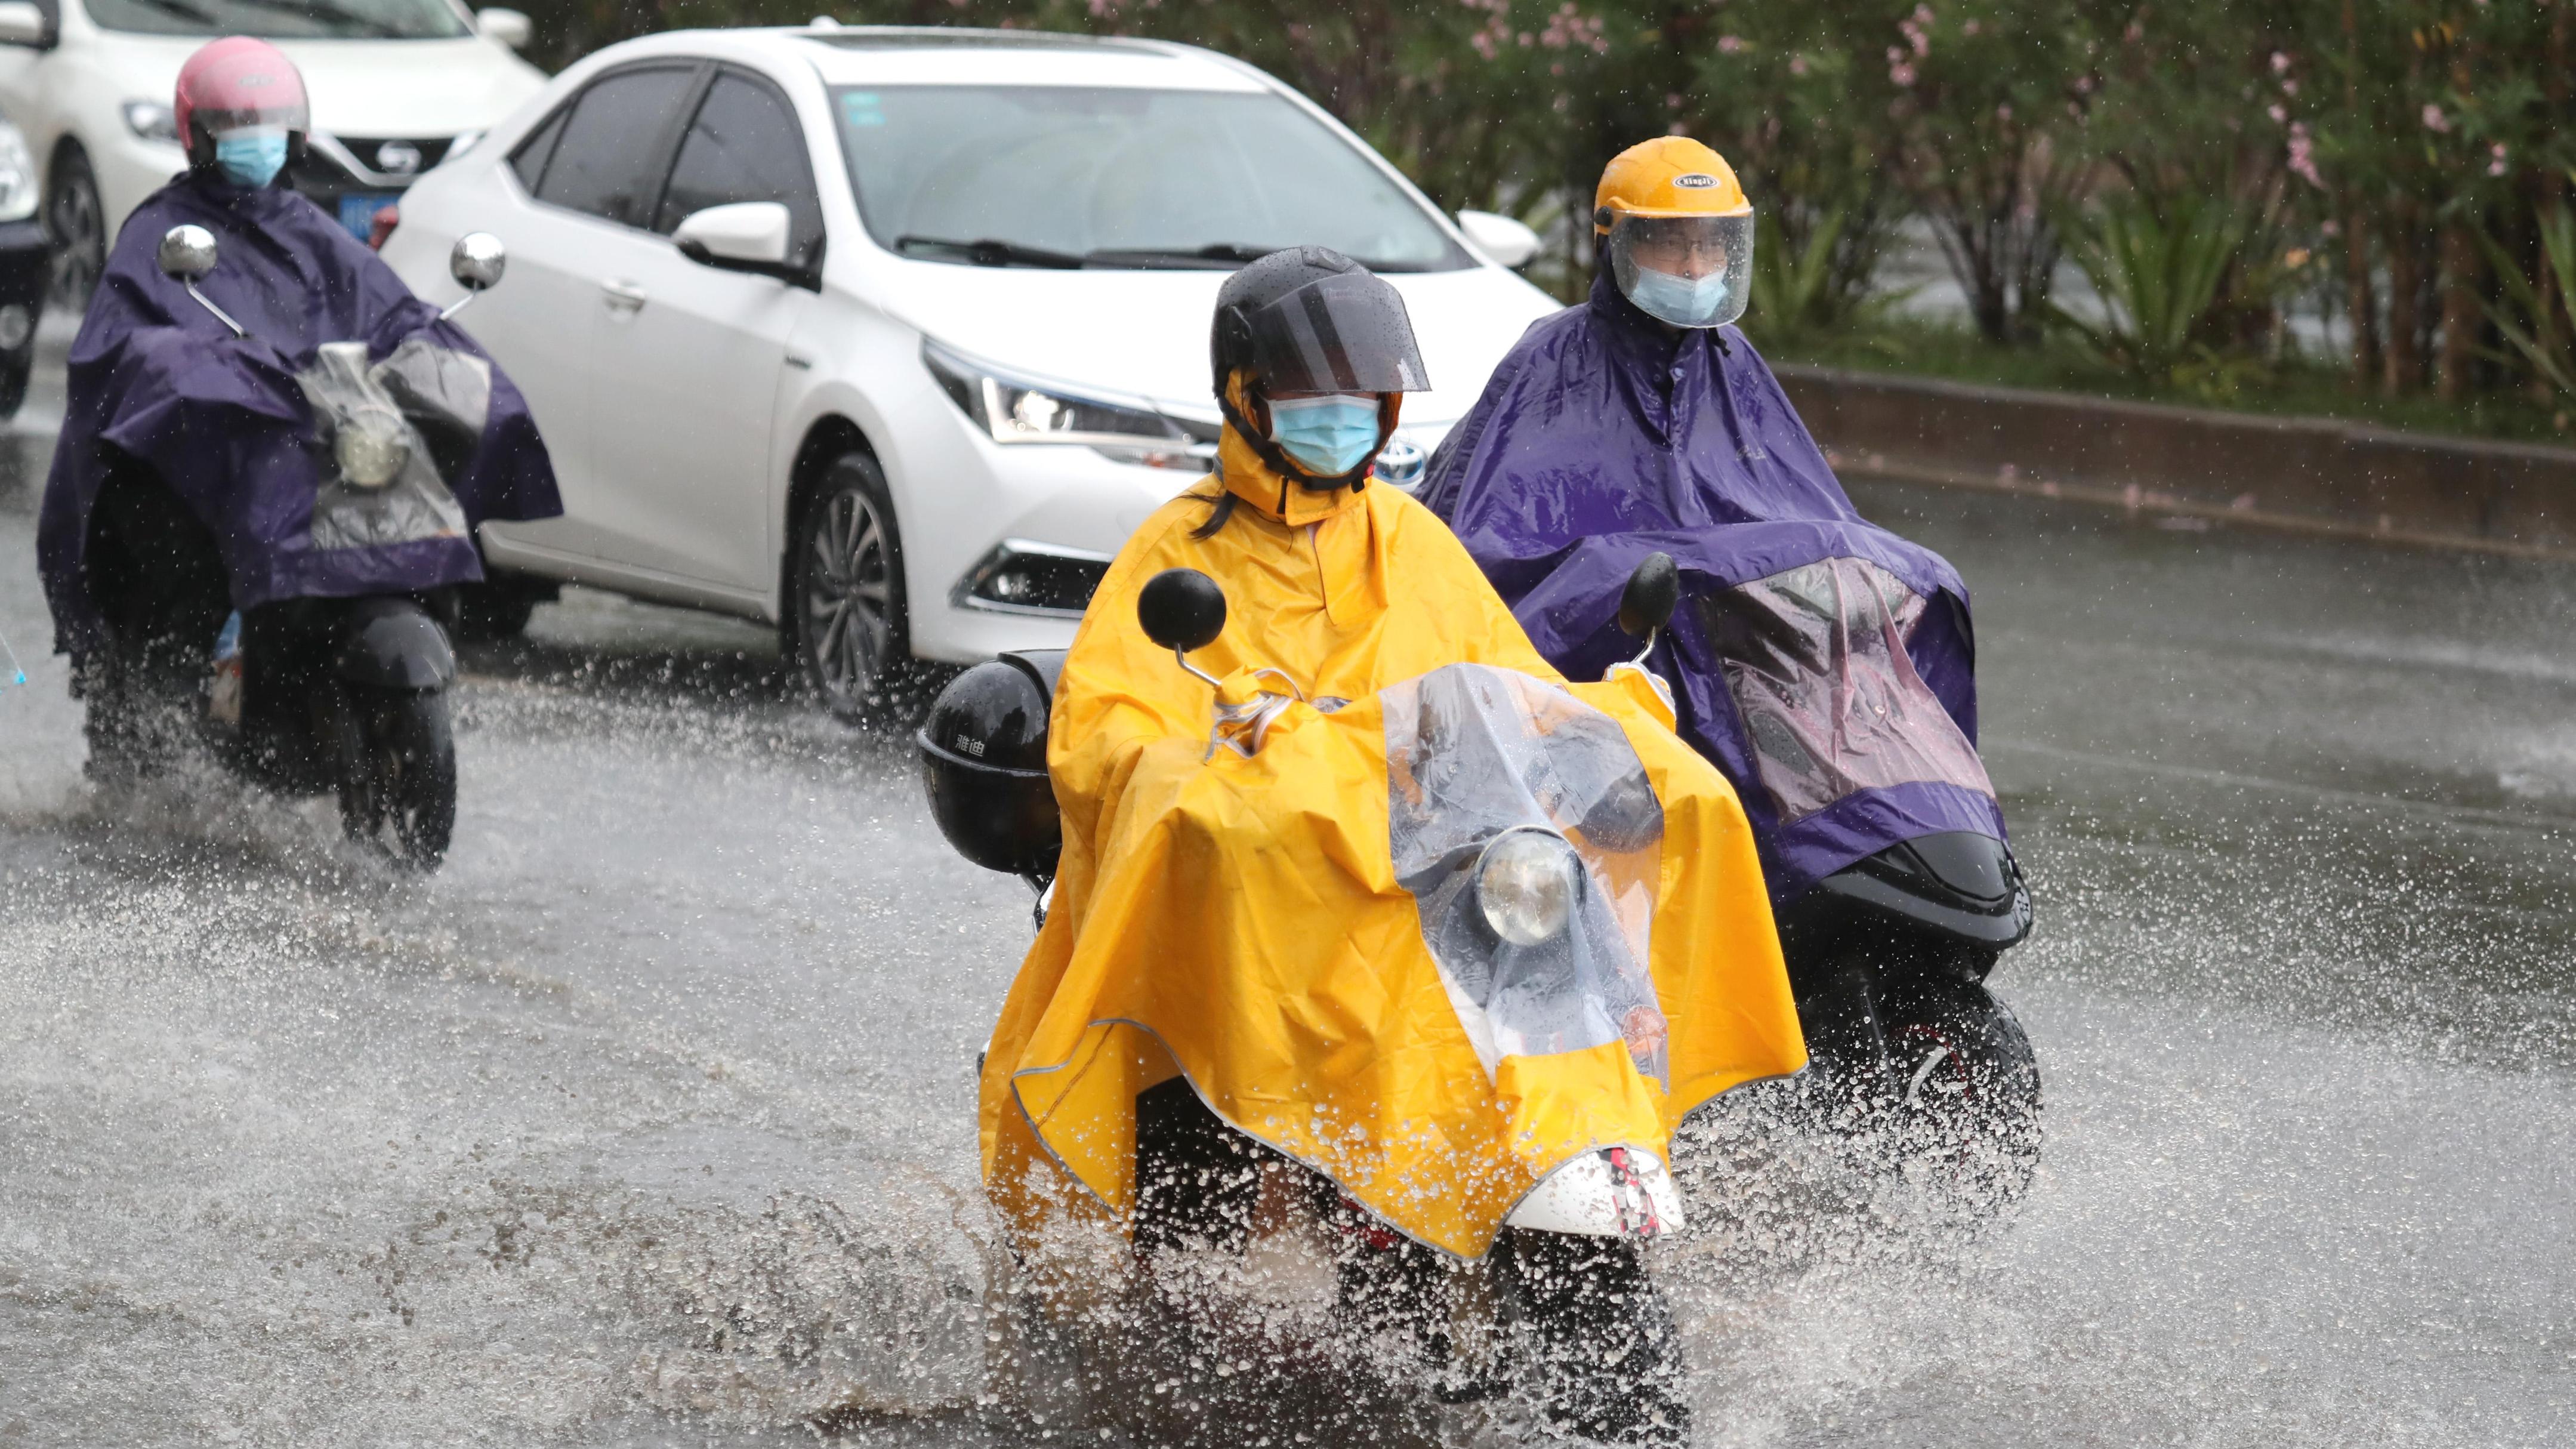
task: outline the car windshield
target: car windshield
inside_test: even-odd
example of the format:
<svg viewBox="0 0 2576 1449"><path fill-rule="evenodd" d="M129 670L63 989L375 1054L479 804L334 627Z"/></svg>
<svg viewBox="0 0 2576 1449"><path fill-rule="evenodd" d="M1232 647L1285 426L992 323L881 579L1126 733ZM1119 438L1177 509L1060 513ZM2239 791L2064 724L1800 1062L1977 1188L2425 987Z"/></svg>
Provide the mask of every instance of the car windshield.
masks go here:
<svg viewBox="0 0 2576 1449"><path fill-rule="evenodd" d="M463 37L471 32L463 16L445 0L85 0L93 22L108 30L190 36L245 35L267 38L349 38L422 39Z"/></svg>
<svg viewBox="0 0 2576 1449"><path fill-rule="evenodd" d="M880 244L906 256L965 264L1070 267L1226 268L1288 245L1323 244L1380 271L1458 270L1473 264L1426 209L1353 145L1287 99L1274 93L995 86L881 86L837 88L832 99L865 225Z"/></svg>

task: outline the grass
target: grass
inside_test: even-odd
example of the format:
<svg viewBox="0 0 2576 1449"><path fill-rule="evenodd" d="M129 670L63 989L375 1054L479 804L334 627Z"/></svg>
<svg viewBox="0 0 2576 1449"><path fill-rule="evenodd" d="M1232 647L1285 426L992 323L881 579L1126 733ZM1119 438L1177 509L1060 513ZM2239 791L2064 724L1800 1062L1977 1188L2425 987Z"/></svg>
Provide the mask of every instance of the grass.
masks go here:
<svg viewBox="0 0 2576 1449"><path fill-rule="evenodd" d="M2244 361L2203 368L2185 367L2162 385L2109 365L2065 339L2018 347L1993 344L1964 329L1916 319L1895 318L1819 333L1753 336L1770 359L1963 382L2276 415L2323 417L2432 434L2576 446L2576 419L2520 396L2489 394L2456 405L2425 395L2392 399L2354 389L2347 370L2306 359L2273 364Z"/></svg>

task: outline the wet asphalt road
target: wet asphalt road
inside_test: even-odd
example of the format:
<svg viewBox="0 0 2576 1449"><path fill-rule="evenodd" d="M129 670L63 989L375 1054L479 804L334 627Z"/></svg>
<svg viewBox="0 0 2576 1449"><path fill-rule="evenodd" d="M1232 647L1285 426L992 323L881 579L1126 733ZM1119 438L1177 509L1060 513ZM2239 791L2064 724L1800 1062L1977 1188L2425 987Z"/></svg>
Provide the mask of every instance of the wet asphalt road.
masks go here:
<svg viewBox="0 0 2576 1449"><path fill-rule="evenodd" d="M1027 936L1025 889L950 858L921 809L906 741L836 728L795 694L762 630L573 591L519 645L470 651L458 701L463 802L451 864L427 882L393 876L337 843L328 802L285 803L200 775L119 800L93 794L33 572L33 520L60 390L42 382L15 437L0 443L0 626L32 680L0 691L0 1444L811 1443L1019 1443L981 1414L985 1227L973 1174L972 1064ZM2041 901L2040 931L1997 975L2035 1038L2050 1092L2046 1167L2015 1222L1970 1242L1927 1243L1871 1211L1813 1216L1770 1194L1704 1204L1722 1230L1663 1271L1688 1325L1703 1442L1732 1445L2547 1445L2576 1439L2576 640L2576 569L2214 532L1987 499L1861 485L1863 508L1949 554L1977 592L1988 758Z"/></svg>

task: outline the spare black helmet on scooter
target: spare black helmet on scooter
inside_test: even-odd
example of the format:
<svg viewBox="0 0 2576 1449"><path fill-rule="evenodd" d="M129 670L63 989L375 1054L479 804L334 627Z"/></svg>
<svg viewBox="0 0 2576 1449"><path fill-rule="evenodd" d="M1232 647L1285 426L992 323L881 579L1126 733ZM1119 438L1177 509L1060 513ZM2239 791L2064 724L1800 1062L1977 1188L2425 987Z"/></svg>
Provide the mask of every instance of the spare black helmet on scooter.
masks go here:
<svg viewBox="0 0 2576 1449"><path fill-rule="evenodd" d="M962 856L985 868L1035 878L1052 877L1060 849L1061 825L1045 761L1054 668L1062 656L1052 651L1038 656L1008 655L969 668L940 692L915 740L923 763L924 786L941 833Z"/></svg>
<svg viewBox="0 0 2576 1449"><path fill-rule="evenodd" d="M1227 383L1237 371L1247 372L1263 397L1294 392L1391 393L1428 390L1429 384L1403 299L1394 287L1342 253L1316 245L1275 251L1248 264L1226 281L1217 298L1211 337L1213 388L1225 415L1270 467L1313 488L1354 485L1366 476L1367 461L1344 476L1320 477L1297 465L1234 404Z"/></svg>

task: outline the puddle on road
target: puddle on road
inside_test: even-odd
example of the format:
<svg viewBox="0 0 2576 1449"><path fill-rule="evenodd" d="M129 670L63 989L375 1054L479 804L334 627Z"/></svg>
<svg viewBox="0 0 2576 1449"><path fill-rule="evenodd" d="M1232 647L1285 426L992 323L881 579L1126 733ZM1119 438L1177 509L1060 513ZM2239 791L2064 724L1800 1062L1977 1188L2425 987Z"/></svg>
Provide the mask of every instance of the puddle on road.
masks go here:
<svg viewBox="0 0 2576 1449"><path fill-rule="evenodd" d="M327 807L268 801L216 777L104 802L78 782L77 712L57 697L10 716L0 822L0 1443L659 1443L1064 1444L987 1400L993 1238L976 1190L971 1068L1027 934L1026 892L950 859L925 820L901 730L853 736L797 702L775 660L735 625L576 597L526 646L475 653L460 704L466 797L455 860L433 880L397 879L342 851ZM1923 526L1980 588L1992 762L2042 902L2039 933L1997 976L2037 1042L2049 1103L2041 1178L2009 1225L1947 1232L1813 1143L1685 1165L1702 1231L1658 1256L1691 1353L1701 1445L2541 1445L2576 1438L2576 1035L2576 873L2549 790L2570 675L2538 623L2570 590L2513 570L2471 580L2482 615L2430 612L2417 625L2471 652L2391 654L2399 619L2462 584L2453 565L2202 535L2006 528L2003 514L1942 504ZM2297 675L2261 675L2226 641L2340 609ZM2353 716L2437 669L2482 682ZM0 581L0 623L24 649L34 592ZM0 575L26 560L25 518L0 509ZM2356 577L2378 592L2328 607L2332 583Z"/></svg>

